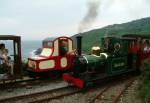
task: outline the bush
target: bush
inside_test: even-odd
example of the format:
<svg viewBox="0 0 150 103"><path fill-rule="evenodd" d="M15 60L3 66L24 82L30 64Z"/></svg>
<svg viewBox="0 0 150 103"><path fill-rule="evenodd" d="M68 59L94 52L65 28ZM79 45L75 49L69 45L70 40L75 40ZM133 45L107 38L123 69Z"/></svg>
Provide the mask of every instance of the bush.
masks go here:
<svg viewBox="0 0 150 103"><path fill-rule="evenodd" d="M139 91L141 92L139 92L141 97L143 98L146 103L150 103L150 58L145 60L143 61L145 62L143 62L141 67L142 71L142 73L139 80L140 80Z"/></svg>

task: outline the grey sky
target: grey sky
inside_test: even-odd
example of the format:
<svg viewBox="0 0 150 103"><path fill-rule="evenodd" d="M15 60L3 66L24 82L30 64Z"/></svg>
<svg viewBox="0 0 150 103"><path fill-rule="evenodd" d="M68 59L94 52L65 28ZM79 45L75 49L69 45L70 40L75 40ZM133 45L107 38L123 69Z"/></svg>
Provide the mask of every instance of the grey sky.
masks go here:
<svg viewBox="0 0 150 103"><path fill-rule="evenodd" d="M70 36L78 32L78 28L79 24L82 20L86 14L87 11L86 4L88 0L0 0L0 33L1 35L8 34L21 35L23 40L35 40L40 39L40 40L46 37L55 36L61 36L65 35ZM84 31L90 30L95 28L99 28L104 26L116 23L120 23L127 22L132 20L150 16L150 1L148 0L100 0L100 4L99 13L98 17L90 28L89 28Z"/></svg>

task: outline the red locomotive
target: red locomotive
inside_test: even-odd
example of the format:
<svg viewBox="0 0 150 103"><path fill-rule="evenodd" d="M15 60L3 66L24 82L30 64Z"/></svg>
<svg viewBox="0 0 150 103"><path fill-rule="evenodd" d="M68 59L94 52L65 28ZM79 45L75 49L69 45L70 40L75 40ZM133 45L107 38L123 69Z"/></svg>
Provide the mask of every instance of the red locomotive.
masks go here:
<svg viewBox="0 0 150 103"><path fill-rule="evenodd" d="M48 41L50 42L45 42L44 47L42 49L41 53L38 55L33 57L29 57L28 60L28 65L29 69L27 70L34 72L42 72L55 71L59 71L70 70L72 66L72 62L74 57L73 48L73 42L71 38L67 37L63 37L65 36L61 37L55 38L50 38L52 39Z"/></svg>

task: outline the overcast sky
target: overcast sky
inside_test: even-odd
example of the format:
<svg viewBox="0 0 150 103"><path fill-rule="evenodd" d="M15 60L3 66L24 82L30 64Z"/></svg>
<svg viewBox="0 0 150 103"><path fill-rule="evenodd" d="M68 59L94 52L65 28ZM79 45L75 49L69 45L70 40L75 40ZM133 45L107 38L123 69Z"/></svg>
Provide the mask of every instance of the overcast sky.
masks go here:
<svg viewBox="0 0 150 103"><path fill-rule="evenodd" d="M70 36L75 34L78 33L78 28L79 24L87 13L87 4L88 0L0 0L0 35L21 35L23 40L41 40L45 38L45 37L58 36ZM146 17L150 17L150 0L99 0L100 6L98 10L99 15L91 27L85 30L86 31L96 28L100 28L111 24L122 23L137 19L143 18Z"/></svg>

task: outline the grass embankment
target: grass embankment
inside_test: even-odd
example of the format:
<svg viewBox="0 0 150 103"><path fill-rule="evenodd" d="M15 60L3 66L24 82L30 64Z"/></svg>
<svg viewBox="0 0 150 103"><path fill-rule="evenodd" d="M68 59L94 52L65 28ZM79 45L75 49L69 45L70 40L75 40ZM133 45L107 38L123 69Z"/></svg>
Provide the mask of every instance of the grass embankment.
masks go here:
<svg viewBox="0 0 150 103"><path fill-rule="evenodd" d="M146 103L150 103L150 58L148 59L146 59L142 64L142 73L139 80L140 82L139 89L139 93L141 97L142 97L145 102Z"/></svg>
<svg viewBox="0 0 150 103"><path fill-rule="evenodd" d="M88 53L89 53L92 47L95 46L101 46L101 42L100 42L102 37L107 36L115 35L116 36L120 36L126 34L138 34L142 35L142 34L146 35L150 35L150 17L146 18L140 19L139 20L135 20L130 22L119 24L108 25L108 26L102 28L96 29L89 31L81 33L80 35L83 37L82 50L83 52ZM73 38L76 42L75 37L79 35L79 34L77 34L71 37Z"/></svg>

